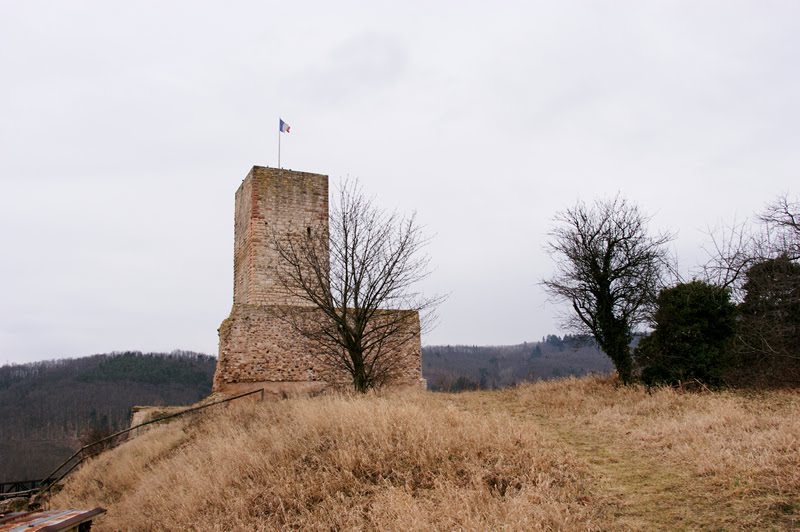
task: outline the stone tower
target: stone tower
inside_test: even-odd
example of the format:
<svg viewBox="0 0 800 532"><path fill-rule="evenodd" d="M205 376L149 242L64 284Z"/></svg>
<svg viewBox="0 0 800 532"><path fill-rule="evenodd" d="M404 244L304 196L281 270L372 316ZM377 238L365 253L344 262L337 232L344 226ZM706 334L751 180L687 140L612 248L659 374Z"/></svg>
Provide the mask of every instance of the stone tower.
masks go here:
<svg viewBox="0 0 800 532"><path fill-rule="evenodd" d="M280 258L273 246L273 235L302 234L307 231L326 230L329 218L328 199L328 178L324 175L282 169L254 166L243 181L235 195L234 244L234 290L233 305L230 315L219 327L219 356L213 384L213 391L233 394L263 387L269 394L292 395L316 392L333 385L347 385L349 376L335 373L320 365L314 354L315 346L296 332L282 317L293 308L307 305L305 301L287 294L274 272ZM408 363L398 384L422 385L419 337L417 333L417 341L403 348L403 356Z"/></svg>
<svg viewBox="0 0 800 532"><path fill-rule="evenodd" d="M236 192L234 259L234 305L304 305L304 301L291 299L284 291L272 272L279 258L272 244L272 235L296 234L301 236L303 231L316 230L322 225L328 226L328 177L324 175L255 166L250 172Z"/></svg>

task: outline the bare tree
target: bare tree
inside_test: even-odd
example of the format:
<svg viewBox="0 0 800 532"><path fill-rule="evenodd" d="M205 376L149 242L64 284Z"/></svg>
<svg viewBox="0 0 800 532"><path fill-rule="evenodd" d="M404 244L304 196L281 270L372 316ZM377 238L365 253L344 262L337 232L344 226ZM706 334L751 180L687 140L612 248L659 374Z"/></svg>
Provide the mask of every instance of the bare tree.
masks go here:
<svg viewBox="0 0 800 532"><path fill-rule="evenodd" d="M764 211L760 214L759 219L766 228L766 232L770 237L771 248L774 255L782 255L793 261L800 259L800 200L791 201L787 195L783 195L767 205Z"/></svg>
<svg viewBox="0 0 800 532"><path fill-rule="evenodd" d="M800 252L800 201L793 201L785 194L768 204L757 218L758 224L735 224L717 231L710 236L714 246L710 253L710 259L704 268L707 280L730 288L739 304L739 319L737 325L736 345L737 366L732 372L732 379L742 384L800 383L800 353L797 347L800 343Z"/></svg>
<svg viewBox="0 0 800 532"><path fill-rule="evenodd" d="M769 356L793 358L800 361L800 353L797 348L800 337L800 264L783 255L776 258L757 263L748 270L744 287L746 294L740 308L740 335L743 346L749 350Z"/></svg>
<svg viewBox="0 0 800 532"><path fill-rule="evenodd" d="M430 325L441 297L427 297L415 290L416 284L429 276L429 258L422 253L427 242L414 216L407 218L381 210L365 197L357 183L350 182L340 188L338 198L331 210L329 224L323 223L300 234L274 234L274 244L282 260L277 272L278 278L287 293L303 302L306 308L293 308L284 316L294 329L316 346L313 356L327 368L350 375L355 391L364 392L396 379L408 362L405 349L409 343L418 339L422 329Z"/></svg>
<svg viewBox="0 0 800 532"><path fill-rule="evenodd" d="M590 207L582 203L555 216L556 226L550 233L549 251L556 261L557 273L550 279L542 282L546 290L557 300L564 300L571 304L573 312L565 316L565 324L577 332L591 334L601 348L611 359L624 383L631 383L633 366L630 348L634 327L646 321L669 266L669 259L665 246L673 237L665 232L655 237L648 236L646 225L649 220L636 206L617 196L613 200L599 201Z"/></svg>
<svg viewBox="0 0 800 532"><path fill-rule="evenodd" d="M780 257L796 260L800 259L800 201L791 201L787 195L782 195L767 205L757 219L759 224L749 224L746 219L743 223L734 222L731 226L722 226L710 232L711 249L706 249L710 259L703 267L703 275L707 281L731 289L734 300L741 302L745 297L744 285L747 280L746 273L757 264Z"/></svg>

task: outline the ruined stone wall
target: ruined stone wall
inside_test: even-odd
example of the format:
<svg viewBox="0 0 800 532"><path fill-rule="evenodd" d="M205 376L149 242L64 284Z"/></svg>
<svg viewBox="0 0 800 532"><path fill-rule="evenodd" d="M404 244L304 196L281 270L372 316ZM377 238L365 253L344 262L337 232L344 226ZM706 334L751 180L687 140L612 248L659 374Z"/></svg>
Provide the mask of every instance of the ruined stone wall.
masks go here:
<svg viewBox="0 0 800 532"><path fill-rule="evenodd" d="M295 307L277 306L237 305L229 318L224 321L219 329L220 343L219 361L214 378L214 390L239 392L258 387L264 383L284 383L289 382L318 383L317 389L333 386L348 388L351 382L348 374L330 368L314 353L319 351L320 347L297 332L286 317ZM421 386L421 374L419 324L417 313L409 311L383 311L387 313L411 313L408 323L408 331L414 338L386 356L398 365L398 372L391 384ZM325 319L320 311L304 309L303 315L312 321ZM249 383L259 386L245 386Z"/></svg>
<svg viewBox="0 0 800 532"><path fill-rule="evenodd" d="M324 381L322 371L315 365L312 355L313 346L304 338L298 335L291 325L284 320L283 315L292 307L245 305L237 305L229 318L224 321L219 329L220 341L220 349L218 366L214 381L215 389L231 382L286 381Z"/></svg>

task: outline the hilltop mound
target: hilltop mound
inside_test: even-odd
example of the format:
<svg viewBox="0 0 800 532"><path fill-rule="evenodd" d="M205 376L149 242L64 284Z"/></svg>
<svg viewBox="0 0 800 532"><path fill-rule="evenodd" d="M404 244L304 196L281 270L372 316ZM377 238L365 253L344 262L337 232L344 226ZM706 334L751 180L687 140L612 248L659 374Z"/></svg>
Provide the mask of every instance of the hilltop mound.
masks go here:
<svg viewBox="0 0 800 532"><path fill-rule="evenodd" d="M208 414L158 427L110 452L101 455L75 474L52 502L52 507L106 507L110 511L96 524L101 529L377 529L525 529L540 528L609 529L787 527L800 518L800 422L796 417L800 396L794 392L771 392L753 396L728 392L696 394L615 387L609 380L596 377L539 383L502 391L453 394L415 393L404 395L294 399L273 403L246 402Z"/></svg>
<svg viewBox="0 0 800 532"><path fill-rule="evenodd" d="M352 528L404 529L409 528L485 528L500 519L517 529L573 522L577 525L591 522L591 513L583 502L585 479L579 466L530 425L514 423L503 413L480 416L444 405L423 395L407 397L330 397L263 404L240 404L194 423L186 422L158 428L102 457L75 475L53 505L98 504L109 507L109 517L103 524L112 529L184 529L191 526L203 529ZM530 513L532 505L539 509L535 516Z"/></svg>

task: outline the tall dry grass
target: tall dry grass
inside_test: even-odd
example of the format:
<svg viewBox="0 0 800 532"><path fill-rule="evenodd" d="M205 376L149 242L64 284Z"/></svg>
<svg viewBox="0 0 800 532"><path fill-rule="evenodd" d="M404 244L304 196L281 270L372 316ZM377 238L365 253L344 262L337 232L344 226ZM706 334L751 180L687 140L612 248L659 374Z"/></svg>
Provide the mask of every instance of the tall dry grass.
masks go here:
<svg viewBox="0 0 800 532"><path fill-rule="evenodd" d="M293 399L274 403L247 403L155 429L97 458L75 474L53 501L53 507L107 507L108 515L97 523L101 530L179 530L366 529L407 530L564 529L568 530L719 529L790 529L800 522L800 394L791 391L690 393L617 386L608 379L594 377L533 384L496 392Z"/></svg>
<svg viewBox="0 0 800 532"><path fill-rule="evenodd" d="M539 429L535 422L514 420L502 411L474 414L440 402L442 398L420 393L409 395L299 399L270 403L245 403L190 421L159 427L99 457L74 475L52 503L54 507L105 506L109 514L97 523L100 529L163 530L385 529L391 530L470 529L600 529L606 507L596 502L588 469L568 449Z"/></svg>
<svg viewBox="0 0 800 532"><path fill-rule="evenodd" d="M800 394L797 390L689 392L668 388L621 387L609 378L592 377L539 383L501 392L465 395L460 398L461 406L473 412L502 410L522 419L536 418L541 430L549 429L587 461L596 463L595 470L611 476L610 490L617 489L624 494L622 503L631 506L630 510L651 525L659 522L681 528L674 520L680 519L686 528L749 529L792 528L800 526Z"/></svg>

